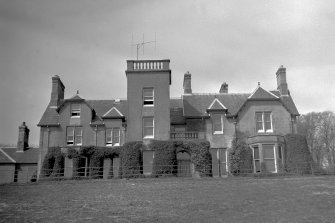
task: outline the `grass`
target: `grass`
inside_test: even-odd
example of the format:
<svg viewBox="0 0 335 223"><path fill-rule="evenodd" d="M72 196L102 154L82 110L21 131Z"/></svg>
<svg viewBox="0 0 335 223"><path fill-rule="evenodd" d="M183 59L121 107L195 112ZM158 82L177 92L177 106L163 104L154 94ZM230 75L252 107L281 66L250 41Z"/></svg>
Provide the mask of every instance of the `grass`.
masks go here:
<svg viewBox="0 0 335 223"><path fill-rule="evenodd" d="M326 177L268 178L232 178L222 179L206 178L200 179L182 178L112 180L105 181L99 180L44 182L33 184L21 184L0 185L0 222L334 222L335 216L335 177Z"/></svg>

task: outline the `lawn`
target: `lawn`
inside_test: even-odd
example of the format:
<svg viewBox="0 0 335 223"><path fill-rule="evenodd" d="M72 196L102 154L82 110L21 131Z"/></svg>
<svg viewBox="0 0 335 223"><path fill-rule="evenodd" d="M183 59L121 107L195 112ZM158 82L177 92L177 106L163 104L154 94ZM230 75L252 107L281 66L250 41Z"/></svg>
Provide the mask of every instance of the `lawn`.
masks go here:
<svg viewBox="0 0 335 223"><path fill-rule="evenodd" d="M0 185L0 222L335 222L335 177L327 177L263 178L256 179L252 178L230 178L224 179L205 178L201 179L179 178L112 180L93 180L44 182L33 184L21 184Z"/></svg>

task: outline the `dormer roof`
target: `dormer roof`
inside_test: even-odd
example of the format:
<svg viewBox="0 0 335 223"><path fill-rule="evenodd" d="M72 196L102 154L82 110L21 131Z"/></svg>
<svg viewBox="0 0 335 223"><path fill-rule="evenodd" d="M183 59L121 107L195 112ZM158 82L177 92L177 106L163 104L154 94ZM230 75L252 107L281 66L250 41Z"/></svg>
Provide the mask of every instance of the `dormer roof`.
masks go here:
<svg viewBox="0 0 335 223"><path fill-rule="evenodd" d="M227 111L228 109L216 98L215 98L207 109L207 111Z"/></svg>
<svg viewBox="0 0 335 223"><path fill-rule="evenodd" d="M115 107L113 107L105 113L102 117L103 118L122 118L126 117Z"/></svg>
<svg viewBox="0 0 335 223"><path fill-rule="evenodd" d="M248 98L250 100L278 100L279 98L279 97L269 91L268 91L264 89L260 86L258 86L254 91Z"/></svg>

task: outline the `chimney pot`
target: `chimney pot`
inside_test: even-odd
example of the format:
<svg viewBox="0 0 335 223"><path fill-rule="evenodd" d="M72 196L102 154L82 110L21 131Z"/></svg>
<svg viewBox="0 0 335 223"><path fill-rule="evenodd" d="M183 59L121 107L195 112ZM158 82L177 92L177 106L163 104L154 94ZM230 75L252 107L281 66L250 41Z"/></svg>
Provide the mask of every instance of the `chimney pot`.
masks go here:
<svg viewBox="0 0 335 223"><path fill-rule="evenodd" d="M223 93L228 93L228 85L225 81L221 86L220 91L218 92Z"/></svg>
<svg viewBox="0 0 335 223"><path fill-rule="evenodd" d="M26 125L23 121L21 126L19 126L19 133L18 137L17 150L20 151L25 151L28 147L29 133L30 131Z"/></svg>
<svg viewBox="0 0 335 223"><path fill-rule="evenodd" d="M51 106L55 106L56 107L60 104L60 100L63 99L64 99L64 93L65 87L62 82L59 76L57 75L56 75L52 77L52 87L50 103L49 105Z"/></svg>
<svg viewBox="0 0 335 223"><path fill-rule="evenodd" d="M286 69L282 64L278 69L276 73L277 83L277 89L280 93L282 95L287 95L289 94L288 89L288 87L286 79Z"/></svg>
<svg viewBox="0 0 335 223"><path fill-rule="evenodd" d="M191 75L188 70L184 75L184 80L183 84L184 94L192 94L191 81Z"/></svg>

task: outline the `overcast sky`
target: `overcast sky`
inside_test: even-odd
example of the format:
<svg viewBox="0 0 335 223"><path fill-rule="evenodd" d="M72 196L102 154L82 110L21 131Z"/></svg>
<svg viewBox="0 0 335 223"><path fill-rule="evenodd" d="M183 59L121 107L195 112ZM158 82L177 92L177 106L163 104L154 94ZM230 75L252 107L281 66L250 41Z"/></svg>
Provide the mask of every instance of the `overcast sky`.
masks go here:
<svg viewBox="0 0 335 223"><path fill-rule="evenodd" d="M262 87L268 90L276 89L275 73L281 64L287 68L288 87L300 113L304 114L312 111L335 110L335 90L334 86L335 62L335 1L304 1L234 0L229 1L217 0L206 1L188 0L163 1L63 0L52 1L42 0L0 0L0 143L17 144L18 126L25 120L30 130L30 144L38 145L39 133L38 123L50 99L52 75L59 75L65 86L65 98L71 97L79 90L80 96L86 99L103 99L126 98L126 79L125 72L127 59L136 59L136 49L130 44L142 42L144 33L144 40L158 42L145 45L144 52L140 51L138 59L170 59L172 72L171 97L179 97L182 92L183 74L188 70L192 75L192 92L218 92L222 82L229 83L229 92L244 93L252 92L260 81Z"/></svg>

